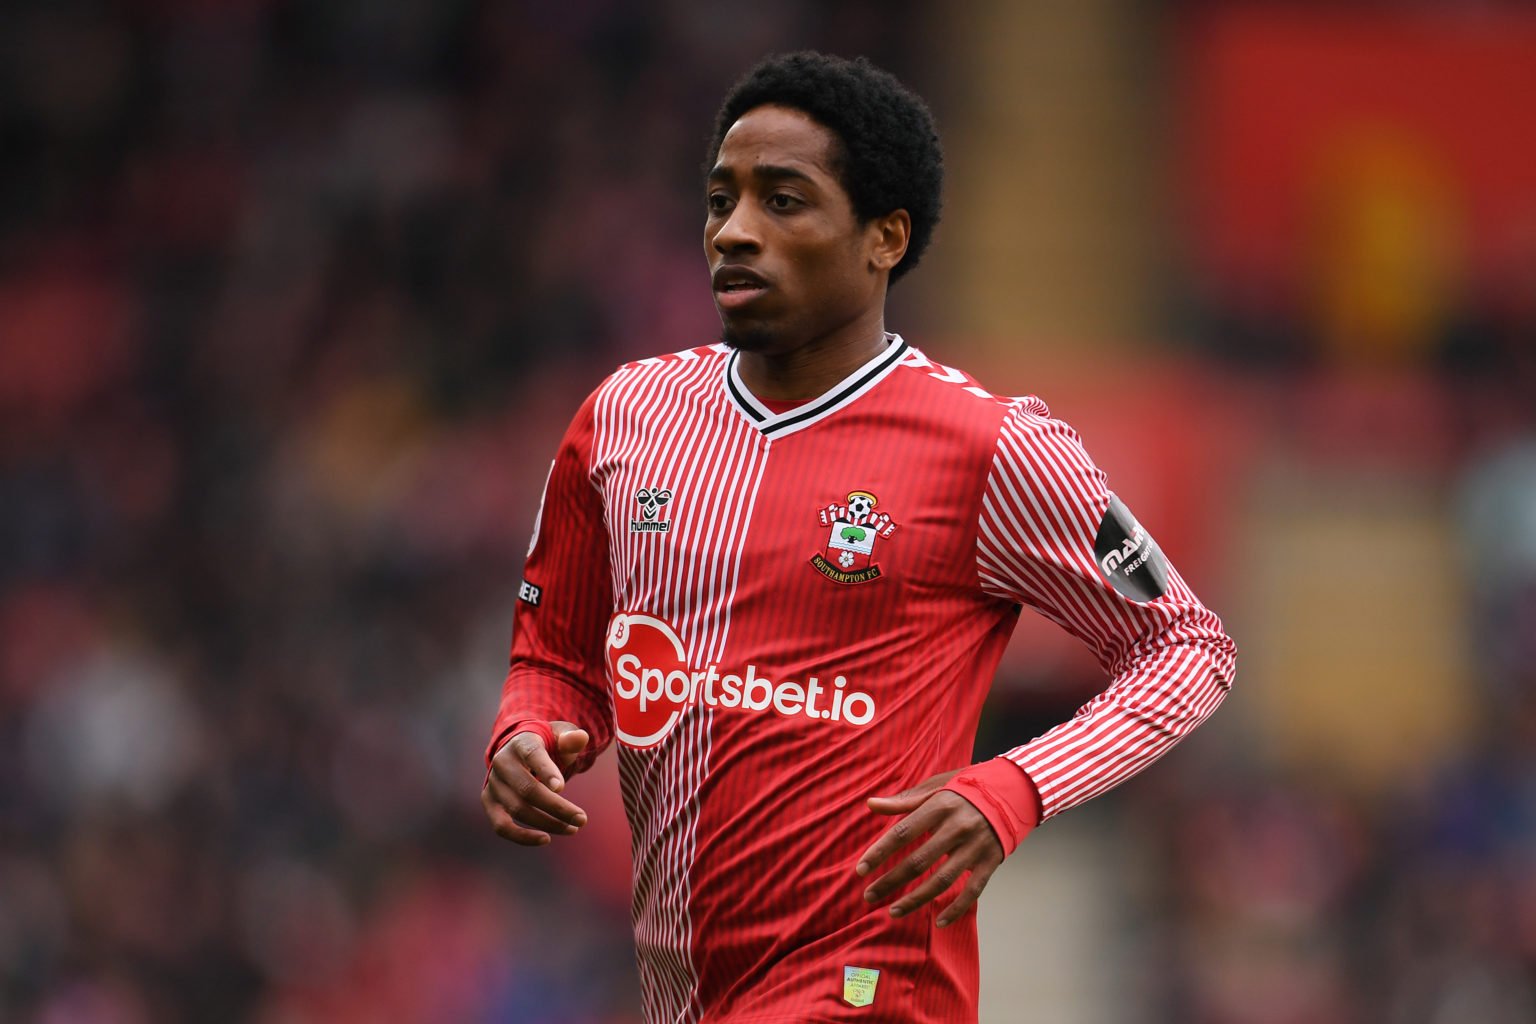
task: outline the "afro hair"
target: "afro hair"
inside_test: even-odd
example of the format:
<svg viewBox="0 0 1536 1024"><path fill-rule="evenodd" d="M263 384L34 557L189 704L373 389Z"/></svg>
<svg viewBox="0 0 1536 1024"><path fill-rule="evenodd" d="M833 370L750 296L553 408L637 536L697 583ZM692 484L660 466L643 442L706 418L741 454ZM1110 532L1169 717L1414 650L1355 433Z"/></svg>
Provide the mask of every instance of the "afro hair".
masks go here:
<svg viewBox="0 0 1536 1024"><path fill-rule="evenodd" d="M907 211L912 222L908 250L890 274L893 283L918 264L940 219L942 201L943 155L932 115L925 103L890 74L861 57L851 60L810 51L771 56L749 71L727 94L717 114L705 169L714 165L725 134L742 115L757 107L772 104L799 110L830 130L840 140L842 152L834 155L834 167L861 223L899 209Z"/></svg>

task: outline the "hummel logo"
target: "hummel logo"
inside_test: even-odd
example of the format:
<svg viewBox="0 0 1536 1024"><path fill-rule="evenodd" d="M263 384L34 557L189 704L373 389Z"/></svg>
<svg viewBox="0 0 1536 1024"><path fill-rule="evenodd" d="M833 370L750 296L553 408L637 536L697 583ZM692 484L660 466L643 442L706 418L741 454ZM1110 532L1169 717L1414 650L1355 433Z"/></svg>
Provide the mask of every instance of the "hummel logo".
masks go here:
<svg viewBox="0 0 1536 1024"><path fill-rule="evenodd" d="M673 495L670 488L650 488L642 487L635 493L635 499L640 507L641 519L630 519L630 531L642 533L665 533L670 531L671 525L670 521L660 519L661 510L671 501Z"/></svg>

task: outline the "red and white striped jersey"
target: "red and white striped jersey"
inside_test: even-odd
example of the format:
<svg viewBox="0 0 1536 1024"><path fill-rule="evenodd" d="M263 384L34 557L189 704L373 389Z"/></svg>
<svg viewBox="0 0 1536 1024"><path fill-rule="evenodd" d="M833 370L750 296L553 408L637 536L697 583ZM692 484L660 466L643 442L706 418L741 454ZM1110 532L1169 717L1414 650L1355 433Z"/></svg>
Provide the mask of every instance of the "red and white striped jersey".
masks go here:
<svg viewBox="0 0 1536 1024"><path fill-rule="evenodd" d="M555 458L529 554L492 752L514 724L531 719L576 721L594 737L578 771L615 739L633 848L635 933L647 1022L965 1022L977 1019L978 966L974 912L944 930L933 927L940 900L900 919L864 902L856 860L893 822L868 812L864 801L968 764L981 706L1022 605L1044 614L1093 648L1112 682L1069 721L1003 755L1029 775L1045 819L1118 784L1162 754L1213 711L1234 678L1234 645L1110 490L1074 434L1036 398L1002 399L891 335L889 347L819 399L776 414L743 386L732 351L718 345L630 363L610 376L581 407Z"/></svg>

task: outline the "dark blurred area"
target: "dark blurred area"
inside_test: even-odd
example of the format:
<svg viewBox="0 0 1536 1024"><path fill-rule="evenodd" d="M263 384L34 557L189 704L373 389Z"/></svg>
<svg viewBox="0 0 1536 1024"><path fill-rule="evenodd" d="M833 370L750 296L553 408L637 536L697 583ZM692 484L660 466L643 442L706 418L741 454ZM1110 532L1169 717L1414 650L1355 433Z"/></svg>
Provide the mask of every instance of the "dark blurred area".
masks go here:
<svg viewBox="0 0 1536 1024"><path fill-rule="evenodd" d="M950 204L935 252L893 298L892 328L1003 391L1037 391L1081 430L1116 486L1237 636L1243 659L1230 705L1180 751L1077 825L1090 842L1123 844L1131 892L1087 943L1128 943L1133 967L1105 1003L984 1000L984 1019L1103 1022L1498 1024L1536 1020L1536 326L1536 18L1519 4L978 4L961 14L919 3L699 3L11 2L0 26L0 1020L103 1024L173 1021L438 1021L609 1024L639 1020L628 918L628 849L610 758L576 788L594 823L558 851L516 850L493 837L475 800L523 556L548 458L579 399L620 361L711 341L716 328L699 247L698 169L718 97L762 54L806 46L871 56L931 99L949 148ZM1104 679L1050 627L1027 623L1006 664L977 751L989 756L1067 714ZM1047 873L1030 842L1009 868Z"/></svg>
<svg viewBox="0 0 1536 1024"><path fill-rule="evenodd" d="M490 835L476 802L479 762L505 659L512 600L545 462L573 407L607 369L658 342L707 342L712 314L698 256L693 186L717 96L750 61L800 30L836 44L839 20L806 4L724 20L699 10L658 18L625 4L255 3L9 3L0 20L0 779L0 1018L51 1022L272 1021L633 1021L638 1012L627 918L627 841L616 799L592 792L610 827L570 859L519 855Z"/></svg>

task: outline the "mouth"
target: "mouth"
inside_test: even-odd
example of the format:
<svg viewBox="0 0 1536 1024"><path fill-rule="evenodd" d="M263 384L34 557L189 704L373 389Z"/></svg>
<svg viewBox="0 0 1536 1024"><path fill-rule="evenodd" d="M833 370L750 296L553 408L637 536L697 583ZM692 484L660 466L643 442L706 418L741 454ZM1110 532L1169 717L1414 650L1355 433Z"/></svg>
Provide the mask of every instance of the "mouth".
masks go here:
<svg viewBox="0 0 1536 1024"><path fill-rule="evenodd" d="M768 281L754 271L742 266L727 265L719 268L713 275L713 288L716 304L722 310L739 308L752 302L764 295L770 288Z"/></svg>

